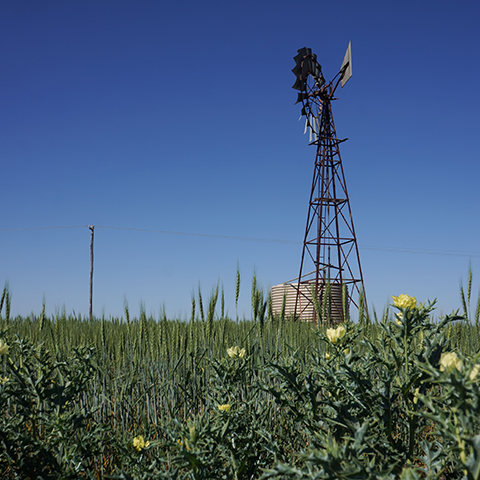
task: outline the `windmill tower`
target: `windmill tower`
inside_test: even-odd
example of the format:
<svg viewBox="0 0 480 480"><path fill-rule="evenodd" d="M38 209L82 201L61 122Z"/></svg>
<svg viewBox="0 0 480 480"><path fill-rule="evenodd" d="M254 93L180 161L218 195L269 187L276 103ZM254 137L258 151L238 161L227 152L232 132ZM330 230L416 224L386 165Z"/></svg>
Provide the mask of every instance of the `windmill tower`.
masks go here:
<svg viewBox="0 0 480 480"><path fill-rule="evenodd" d="M364 286L359 254L339 147L346 139L337 138L332 111L332 102L338 85L344 86L352 74L351 45L350 42L340 71L330 82L326 82L315 54L308 48L302 48L294 58L296 64L292 71L297 78L293 88L299 91L297 103L302 102L302 115L306 118L305 130L310 132L310 145L316 146L316 155L300 266L299 277L289 284L295 289L295 301L294 314L296 318L312 320L312 311L317 322L330 323L342 322L349 317L349 309L351 305L358 307L364 293ZM316 311L321 311L319 319Z"/></svg>

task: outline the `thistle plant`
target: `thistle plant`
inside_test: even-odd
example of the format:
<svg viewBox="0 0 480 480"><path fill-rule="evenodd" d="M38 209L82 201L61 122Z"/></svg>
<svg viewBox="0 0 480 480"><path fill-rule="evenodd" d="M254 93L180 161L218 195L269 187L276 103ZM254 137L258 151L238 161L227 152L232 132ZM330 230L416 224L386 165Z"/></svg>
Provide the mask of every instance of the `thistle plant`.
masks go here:
<svg viewBox="0 0 480 480"><path fill-rule="evenodd" d="M441 376L441 359L445 365L449 358L441 355L449 348L444 326L462 318L455 315L446 317L437 324L429 319L435 303L418 305L414 297L402 295L393 299L398 315L381 323L381 333L375 342L367 338L359 339L361 325L350 323L318 333L324 341L324 356L319 350L309 363L294 361L284 365L272 364L271 373L278 381L278 387L267 388L294 422L299 436L305 438L308 447L299 451L296 460L288 463L280 462L265 472L263 478L325 479L330 478L395 478L402 475L412 479L421 474L420 466L430 459L431 472L437 472L435 478L458 471L452 455L437 454L435 445L441 434L433 435L436 426L424 400L439 390L429 369ZM470 378L477 371L473 366L464 374ZM465 455L465 466L470 457Z"/></svg>
<svg viewBox="0 0 480 480"><path fill-rule="evenodd" d="M0 409L3 413L0 419L0 474L2 478L88 478L92 478L97 467L96 461L97 455L102 452L106 430L105 426L90 424L94 414L89 407L78 407L77 402L91 379L94 370L92 349L77 349L68 360L58 361L42 345L36 346L17 339L9 342L9 346L2 340L0 350L6 357L2 374L5 380L0 387Z"/></svg>

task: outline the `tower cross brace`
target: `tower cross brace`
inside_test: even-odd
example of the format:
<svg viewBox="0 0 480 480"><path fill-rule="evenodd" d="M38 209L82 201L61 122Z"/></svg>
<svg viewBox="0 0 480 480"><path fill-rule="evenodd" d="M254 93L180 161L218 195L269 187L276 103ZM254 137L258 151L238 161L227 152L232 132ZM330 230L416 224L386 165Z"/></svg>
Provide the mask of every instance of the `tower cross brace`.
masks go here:
<svg viewBox="0 0 480 480"><path fill-rule="evenodd" d="M304 319L305 312L314 301L316 322L329 323L342 322L349 318L349 305L359 308L359 303L363 301L365 306L364 286L359 253L339 146L344 140L337 139L331 104L335 90L331 82L302 95L311 97L310 101L316 103L318 110L317 117L307 116L307 124L311 127L314 134L314 141L310 143L317 146L313 177L298 280L296 287L295 318Z"/></svg>

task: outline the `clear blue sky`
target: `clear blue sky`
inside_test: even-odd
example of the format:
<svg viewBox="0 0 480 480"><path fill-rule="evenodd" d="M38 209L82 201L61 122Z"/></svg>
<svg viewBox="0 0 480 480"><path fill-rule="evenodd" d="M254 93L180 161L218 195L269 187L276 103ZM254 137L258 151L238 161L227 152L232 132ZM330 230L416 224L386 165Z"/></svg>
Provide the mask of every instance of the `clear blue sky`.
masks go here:
<svg viewBox="0 0 480 480"><path fill-rule="evenodd" d="M39 229L45 227L94 225L134 229L95 228L94 314L121 316L125 297L135 315L143 302L147 312L157 316L164 305L169 316L189 317L191 295L200 287L207 298L218 281L224 286L228 312L234 316L235 275L238 264L242 277L239 314L249 316L252 272L265 288L298 276L315 152L304 135L292 72L297 49L308 46L316 53L327 80L338 73L348 42L352 41L353 75L333 105L338 137L348 137L341 150L369 303L381 312L394 294L407 293L422 301L438 297L438 314L460 307L459 280L466 280L470 261L473 269L475 301L480 281L480 154L479 32L480 4L476 1L342 1L208 1L7 0L0 3L0 144L1 180L0 283L9 280L13 314L40 313L43 296L50 315L60 310L88 314L89 228ZM214 235L283 240L287 243L223 239ZM178 235L137 230L197 233L210 236Z"/></svg>

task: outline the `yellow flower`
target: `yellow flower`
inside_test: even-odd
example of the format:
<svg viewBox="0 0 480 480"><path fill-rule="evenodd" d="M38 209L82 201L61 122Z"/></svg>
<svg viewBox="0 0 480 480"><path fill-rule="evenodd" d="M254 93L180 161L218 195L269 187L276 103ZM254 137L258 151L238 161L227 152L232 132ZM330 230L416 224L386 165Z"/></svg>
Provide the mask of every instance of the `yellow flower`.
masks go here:
<svg viewBox="0 0 480 480"><path fill-rule="evenodd" d="M181 439L176 440L178 441L177 442L180 446L185 448L185 449L189 451L192 449L189 447L189 443L187 439L185 437L183 443Z"/></svg>
<svg viewBox="0 0 480 480"><path fill-rule="evenodd" d="M336 328L337 329L331 328L327 329L326 334L329 340L334 344L341 338L345 335L346 331L345 327L344 326L340 326Z"/></svg>
<svg viewBox="0 0 480 480"><path fill-rule="evenodd" d="M480 366L479 364L475 364L472 369L469 375L469 380L475 380L480 372Z"/></svg>
<svg viewBox="0 0 480 480"><path fill-rule="evenodd" d="M420 388L416 388L414 391L413 396L414 394L413 403L416 404L418 403L419 396L418 398Z"/></svg>
<svg viewBox="0 0 480 480"><path fill-rule="evenodd" d="M133 440L133 446L138 450L136 451L140 451L143 449L147 448L150 444L150 442L149 441L145 442L144 437L140 435L140 436L135 437Z"/></svg>
<svg viewBox="0 0 480 480"><path fill-rule="evenodd" d="M234 347L227 348L227 353L230 358L234 358L239 357L237 358L242 358L245 356L246 352L245 348L239 349L239 347L237 346L232 346Z"/></svg>
<svg viewBox="0 0 480 480"><path fill-rule="evenodd" d="M331 356L330 353L326 352L325 355L325 359L328 360L332 357Z"/></svg>
<svg viewBox="0 0 480 480"><path fill-rule="evenodd" d="M449 352L447 353L442 353L440 360L440 370L443 371L447 370L451 370L455 368L460 371L464 363L460 360L455 352Z"/></svg>
<svg viewBox="0 0 480 480"><path fill-rule="evenodd" d="M394 300L394 305L400 308L407 308L412 309L416 307L417 302L415 297L409 297L411 296L404 294L402 294L398 296L392 296L393 302Z"/></svg>
<svg viewBox="0 0 480 480"><path fill-rule="evenodd" d="M4 341L0 339L0 355L2 355L8 352L9 347Z"/></svg>
<svg viewBox="0 0 480 480"><path fill-rule="evenodd" d="M221 411L223 411L227 413L230 412L231 408L232 407L228 404L224 404L222 405L218 405L217 408Z"/></svg>
<svg viewBox="0 0 480 480"><path fill-rule="evenodd" d="M8 382L9 381L9 377L0 377L0 384L2 385Z"/></svg>

